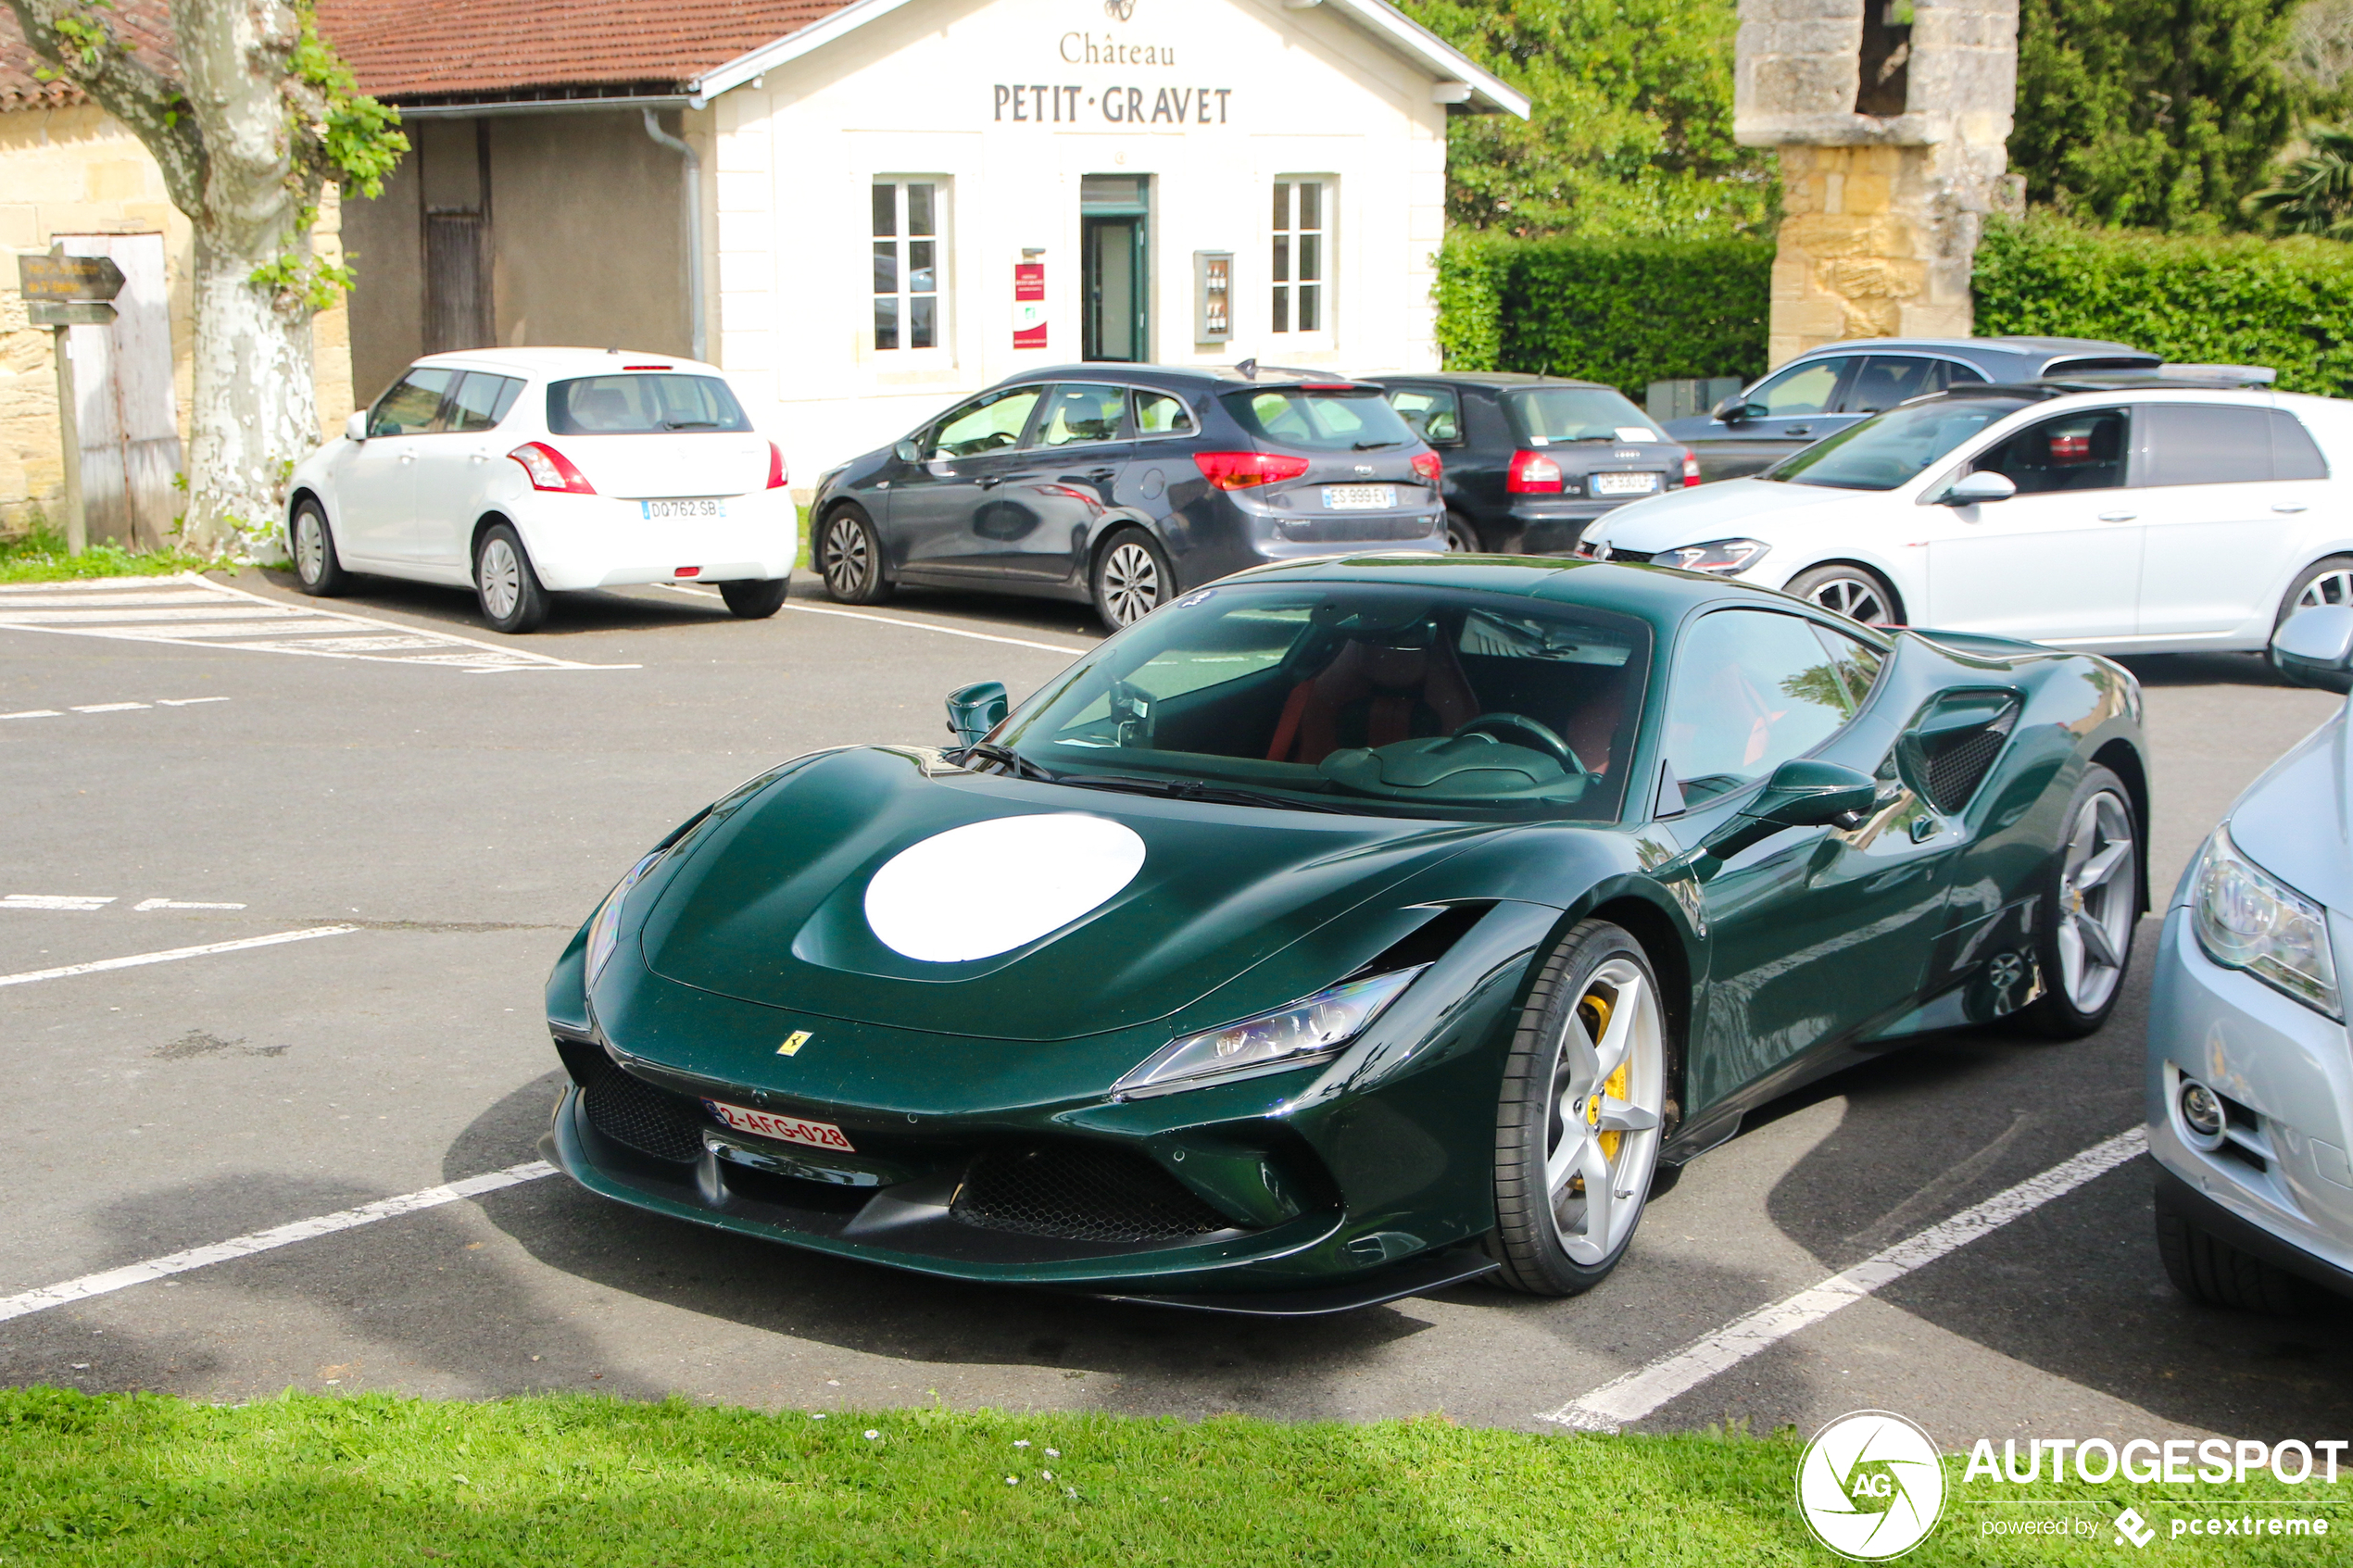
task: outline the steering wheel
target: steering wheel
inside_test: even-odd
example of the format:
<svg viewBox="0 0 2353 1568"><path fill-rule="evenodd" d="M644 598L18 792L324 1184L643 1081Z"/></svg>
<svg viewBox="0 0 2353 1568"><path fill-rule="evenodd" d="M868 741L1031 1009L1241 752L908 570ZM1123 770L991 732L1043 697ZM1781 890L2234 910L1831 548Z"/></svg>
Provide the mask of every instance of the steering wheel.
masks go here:
<svg viewBox="0 0 2353 1568"><path fill-rule="evenodd" d="M1454 734L1489 734L1498 729L1514 732L1534 742L1535 747L1554 757L1573 772L1581 774L1589 771L1566 741L1549 726L1525 716L1504 711L1483 713L1461 726Z"/></svg>

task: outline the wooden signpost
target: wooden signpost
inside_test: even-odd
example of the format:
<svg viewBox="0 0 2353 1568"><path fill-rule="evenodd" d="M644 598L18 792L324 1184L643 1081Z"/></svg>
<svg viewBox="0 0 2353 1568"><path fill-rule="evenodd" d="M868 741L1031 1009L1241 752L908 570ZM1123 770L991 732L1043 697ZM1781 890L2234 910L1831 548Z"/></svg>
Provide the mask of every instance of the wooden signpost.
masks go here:
<svg viewBox="0 0 2353 1568"><path fill-rule="evenodd" d="M65 533L69 555L80 556L88 545L82 480L82 457L69 331L73 325L105 325L116 320L112 300L123 286L125 276L111 257L101 256L67 256L57 246L47 254L19 254L19 282L31 325L53 330L54 354L58 392L64 476Z"/></svg>

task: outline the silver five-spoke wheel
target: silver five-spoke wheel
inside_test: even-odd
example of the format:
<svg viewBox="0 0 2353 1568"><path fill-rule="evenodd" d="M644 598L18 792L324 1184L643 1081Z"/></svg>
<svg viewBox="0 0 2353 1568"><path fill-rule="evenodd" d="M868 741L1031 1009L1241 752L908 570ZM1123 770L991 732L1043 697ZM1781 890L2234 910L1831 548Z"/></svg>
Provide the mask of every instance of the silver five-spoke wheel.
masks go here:
<svg viewBox="0 0 2353 1568"><path fill-rule="evenodd" d="M839 513L831 521L824 538L822 565L828 590L836 599L849 600L865 589L874 567L865 529L857 518L848 513Z"/></svg>
<svg viewBox="0 0 2353 1568"><path fill-rule="evenodd" d="M1105 558L1101 569L1101 595L1113 622L1123 627L1136 622L1160 605L1164 589L1160 567L1148 546L1133 539L1115 543Z"/></svg>
<svg viewBox="0 0 2353 1568"><path fill-rule="evenodd" d="M503 621L513 616L522 596L522 564L511 544L504 537L494 535L484 545L479 563L478 587L486 611L494 621Z"/></svg>
<svg viewBox="0 0 2353 1568"><path fill-rule="evenodd" d="M1571 1011L1558 1045L1553 1071L1544 1171L1554 1224L1562 1249L1580 1265L1597 1266L1614 1257L1639 1220L1656 1163L1665 1093L1665 1033L1663 1017L1654 988L1639 966L1619 957L1596 968Z"/></svg>
<svg viewBox="0 0 2353 1568"><path fill-rule="evenodd" d="M2056 937L2061 969L2060 981L2072 1006L2082 1014L2096 1014L2108 1002L2122 977L2135 910L2136 867L2131 814L2126 802L2113 791L2102 790L2084 800L2073 822L2064 853Z"/></svg>

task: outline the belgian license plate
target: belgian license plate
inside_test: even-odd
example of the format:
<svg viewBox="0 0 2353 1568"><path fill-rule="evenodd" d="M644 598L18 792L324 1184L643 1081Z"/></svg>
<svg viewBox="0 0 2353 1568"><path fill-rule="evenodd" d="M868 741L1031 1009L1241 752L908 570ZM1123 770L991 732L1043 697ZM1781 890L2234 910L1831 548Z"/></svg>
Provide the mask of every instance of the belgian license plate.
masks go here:
<svg viewBox="0 0 2353 1568"><path fill-rule="evenodd" d="M1652 472L1605 473L1593 475L1592 493L1596 495L1623 495L1650 494L1658 489L1658 475Z"/></svg>
<svg viewBox="0 0 2353 1568"><path fill-rule="evenodd" d="M1327 509L1392 509L1398 505L1396 487L1391 484L1347 484L1324 486L1324 505Z"/></svg>
<svg viewBox="0 0 2353 1568"><path fill-rule="evenodd" d="M726 516L726 500L723 497L687 498L640 500L641 515L644 520L723 518Z"/></svg>
<svg viewBox="0 0 2353 1568"><path fill-rule="evenodd" d="M836 1151L855 1152L854 1147L838 1126L816 1121L739 1107L706 1098L702 1102L711 1114L733 1129L780 1141Z"/></svg>

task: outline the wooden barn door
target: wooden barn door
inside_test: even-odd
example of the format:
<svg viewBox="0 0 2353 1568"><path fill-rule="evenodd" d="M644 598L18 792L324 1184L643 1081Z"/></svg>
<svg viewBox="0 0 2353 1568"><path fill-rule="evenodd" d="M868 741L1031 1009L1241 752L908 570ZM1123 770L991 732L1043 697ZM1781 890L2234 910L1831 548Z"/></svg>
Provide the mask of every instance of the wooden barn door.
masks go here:
<svg viewBox="0 0 2353 1568"><path fill-rule="evenodd" d="M176 414L170 312L163 235L149 232L57 235L64 255L110 257L125 279L115 299L116 320L107 326L78 326L68 330L73 364L87 538L150 550L167 545L182 506L177 484L182 457Z"/></svg>

